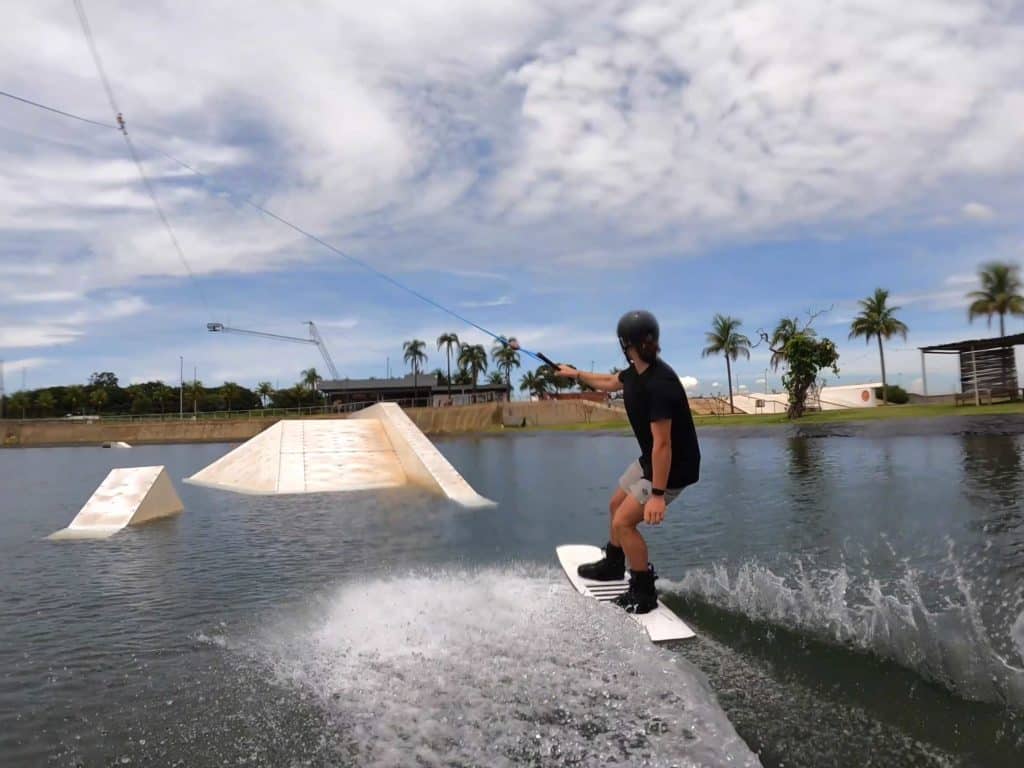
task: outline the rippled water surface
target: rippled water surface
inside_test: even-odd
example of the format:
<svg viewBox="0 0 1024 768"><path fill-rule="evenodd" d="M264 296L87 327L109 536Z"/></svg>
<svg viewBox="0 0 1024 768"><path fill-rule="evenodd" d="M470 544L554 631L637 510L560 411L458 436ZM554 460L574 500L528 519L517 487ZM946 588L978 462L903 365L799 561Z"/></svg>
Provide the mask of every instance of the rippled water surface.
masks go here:
<svg viewBox="0 0 1024 768"><path fill-rule="evenodd" d="M611 434L520 434L439 440L438 446L477 489L500 503L496 510L468 512L412 491L342 496L246 497L177 483L231 448L225 445L0 451L0 764L6 765L637 765L1024 765L1024 438L992 423L967 434L876 433L848 428L842 435L705 431L702 481L670 508L667 523L647 537L666 601L696 626L698 640L655 648L616 609L581 599L569 590L552 557L557 543L605 541L607 495L636 448L630 438ZM185 514L97 542L52 543L43 537L67 524L112 466L166 464L187 508Z"/></svg>

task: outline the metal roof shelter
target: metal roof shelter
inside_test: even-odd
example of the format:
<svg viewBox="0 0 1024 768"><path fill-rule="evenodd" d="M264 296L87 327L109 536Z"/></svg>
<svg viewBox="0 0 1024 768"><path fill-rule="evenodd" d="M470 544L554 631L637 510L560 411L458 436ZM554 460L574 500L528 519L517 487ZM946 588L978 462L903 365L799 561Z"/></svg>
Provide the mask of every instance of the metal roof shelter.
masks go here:
<svg viewBox="0 0 1024 768"><path fill-rule="evenodd" d="M962 393L973 392L976 404L980 404L980 391L985 390L1016 400L1021 394L1019 386L1014 348L1024 343L1024 333L1010 336L960 341L920 348L924 394L927 395L927 378L925 360L926 354L956 354L959 358L961 389Z"/></svg>
<svg viewBox="0 0 1024 768"><path fill-rule="evenodd" d="M429 406L435 395L448 393L449 389L447 385L437 385L434 373L422 372L416 377L412 373L400 378L384 378L323 380L318 385L318 389L330 398L332 404L352 404L374 402L398 402L406 405ZM464 394L472 392L475 397L506 397L509 390L505 385L480 384L475 389L468 385L454 384L451 388L452 393Z"/></svg>

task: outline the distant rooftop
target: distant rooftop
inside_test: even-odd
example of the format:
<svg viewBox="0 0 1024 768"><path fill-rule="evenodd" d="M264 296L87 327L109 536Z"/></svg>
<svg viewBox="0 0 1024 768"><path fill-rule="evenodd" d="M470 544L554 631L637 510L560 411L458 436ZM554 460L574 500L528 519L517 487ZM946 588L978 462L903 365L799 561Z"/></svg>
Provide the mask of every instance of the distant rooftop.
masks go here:
<svg viewBox="0 0 1024 768"><path fill-rule="evenodd" d="M319 390L327 392L379 390L431 389L435 391L448 391L448 384L437 385L435 375L425 372L418 375L418 387L413 373L400 378L382 378L323 380L319 383ZM477 391L504 391L506 385L478 384ZM471 389L471 385L452 384L453 392L467 391Z"/></svg>
<svg viewBox="0 0 1024 768"><path fill-rule="evenodd" d="M955 342L919 348L922 353L954 353L966 351L982 351L1015 346L1024 344L1024 333L1008 336Z"/></svg>
<svg viewBox="0 0 1024 768"><path fill-rule="evenodd" d="M319 383L319 389L323 391L328 390L337 391L373 389L408 389L416 386L416 378L413 373L401 378L379 378L357 379L323 380ZM435 380L433 374L421 373L418 377L418 387L431 387Z"/></svg>

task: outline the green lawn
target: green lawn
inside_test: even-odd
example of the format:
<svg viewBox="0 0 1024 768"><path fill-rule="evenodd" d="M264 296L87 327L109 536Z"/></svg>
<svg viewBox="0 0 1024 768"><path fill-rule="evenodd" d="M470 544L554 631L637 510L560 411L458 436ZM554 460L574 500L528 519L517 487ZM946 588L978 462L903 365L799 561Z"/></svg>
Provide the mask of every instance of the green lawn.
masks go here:
<svg viewBox="0 0 1024 768"><path fill-rule="evenodd" d="M882 407L811 413L795 423L801 424L824 424L880 420L1010 414L1024 414L1024 403L1007 403L987 406L919 405L886 406ZM739 414L731 416L694 416L697 427L738 427L760 425L785 424L792 423L783 415L752 415ZM550 431L629 430L629 424L624 420L620 422L584 423L544 427L527 427L533 431Z"/></svg>

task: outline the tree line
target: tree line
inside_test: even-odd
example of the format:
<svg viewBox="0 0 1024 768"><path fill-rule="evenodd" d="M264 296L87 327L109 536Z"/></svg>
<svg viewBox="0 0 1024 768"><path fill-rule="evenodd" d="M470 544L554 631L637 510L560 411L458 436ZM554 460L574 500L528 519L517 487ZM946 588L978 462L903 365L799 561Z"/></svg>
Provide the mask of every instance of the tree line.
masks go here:
<svg viewBox="0 0 1024 768"><path fill-rule="evenodd" d="M802 323L796 318L782 318L771 334L759 331L760 341L766 343L771 352L770 365L774 371L784 364L783 385L790 397L789 416L797 419L805 412L807 395L821 370L830 369L838 375L838 353L831 339L818 337L813 325L815 314ZM1024 316L1024 302L1019 266L1007 263L993 262L982 267L978 273L980 288L966 294L969 323L980 317L986 317L990 327L994 317L998 316L1000 337L1005 337L1005 316ZM850 324L849 339L864 338L867 344L874 338L878 345L882 384L880 394L885 405L893 391L887 382L884 342L896 336L906 339L910 328L895 315L902 308L889 305L890 291L878 287L872 295L858 302L860 311ZM718 313L713 320L712 329L706 335L707 344L702 356L722 355L726 359L730 408L735 413L731 364L741 357L749 358L753 345L747 336L740 332L742 320Z"/></svg>
<svg viewBox="0 0 1024 768"><path fill-rule="evenodd" d="M185 413L248 410L266 408L291 408L320 405L324 402L316 387L321 379L315 368L302 371L300 380L292 386L278 389L265 380L252 389L234 382L226 382L216 387L205 387L201 381L189 381L180 386L172 386L158 380L121 386L118 377L112 372L94 372L85 385L56 386L16 392L4 399L4 415L9 418L45 418L88 415L128 415Z"/></svg>

